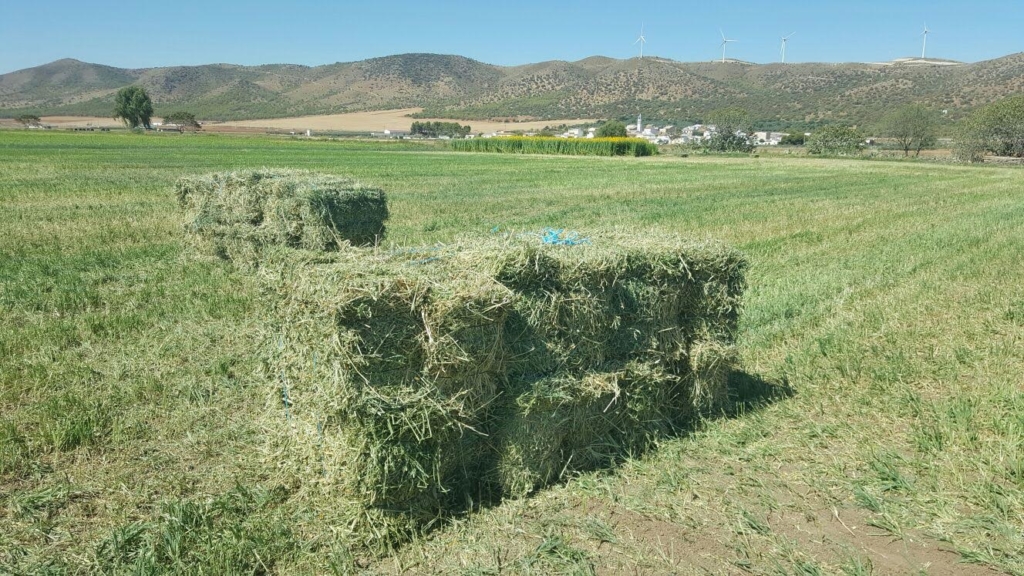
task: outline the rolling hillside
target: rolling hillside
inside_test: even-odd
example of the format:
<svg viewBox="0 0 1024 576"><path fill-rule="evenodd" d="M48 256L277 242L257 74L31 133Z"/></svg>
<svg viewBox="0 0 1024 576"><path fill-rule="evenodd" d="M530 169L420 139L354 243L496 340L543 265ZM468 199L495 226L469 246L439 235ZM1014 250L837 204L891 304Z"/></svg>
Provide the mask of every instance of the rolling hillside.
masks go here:
<svg viewBox="0 0 1024 576"><path fill-rule="evenodd" d="M631 117L639 111L652 120L679 122L700 120L709 110L728 105L743 106L763 127L811 125L827 122L870 123L891 106L915 100L945 111L954 119L975 107L1024 90L1024 52L993 60L963 65L807 64L684 63L655 57L621 60L596 56L575 62L553 61L514 67L494 66L459 56L408 54L314 67L287 65L242 66L222 64L141 69L121 69L68 59L0 76L0 117L23 113L107 116L110 112L115 91L129 84L142 84L154 98L157 114L184 108L210 120L269 118L423 106L423 116L476 120L501 118L538 119L586 117Z"/></svg>

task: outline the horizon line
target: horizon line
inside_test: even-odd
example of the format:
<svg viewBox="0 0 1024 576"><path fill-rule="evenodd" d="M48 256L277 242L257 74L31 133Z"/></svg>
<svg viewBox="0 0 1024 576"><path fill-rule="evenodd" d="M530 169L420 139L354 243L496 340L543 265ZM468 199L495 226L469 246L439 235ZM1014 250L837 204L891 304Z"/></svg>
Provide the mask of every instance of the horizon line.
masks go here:
<svg viewBox="0 0 1024 576"><path fill-rule="evenodd" d="M462 58L490 66L502 68L514 68L554 62L579 63L596 57L621 62L642 59L636 56L621 58L596 54L576 60L553 59L509 65L491 63L459 54L449 53L417 52L401 53L370 57L359 60L339 61L320 64L302 64L287 62L270 62L258 64L238 64L230 62L209 62L197 64L172 64L137 67L127 67L88 61L70 56L27 67L4 72L0 72L0 76L26 71L67 60L93 65L126 70L149 70L167 68L210 66L225 65L252 68L267 66L300 66L306 68L315 68L345 64L354 64L371 60L416 55L452 57ZM1024 53L1016 52L993 58L971 62L938 57L922 57L915 55L900 56L887 61L788 61L784 63L778 61L764 62L756 62L737 59L727 59L727 63L739 63L755 66L786 65L811 65L816 64L839 65L859 64L868 65L883 65L892 64L906 59L915 60L950 62L967 65L1001 59ZM695 60L685 61L652 54L643 56L643 60L659 60L682 64L693 64L722 63L720 58L709 58L705 60Z"/></svg>

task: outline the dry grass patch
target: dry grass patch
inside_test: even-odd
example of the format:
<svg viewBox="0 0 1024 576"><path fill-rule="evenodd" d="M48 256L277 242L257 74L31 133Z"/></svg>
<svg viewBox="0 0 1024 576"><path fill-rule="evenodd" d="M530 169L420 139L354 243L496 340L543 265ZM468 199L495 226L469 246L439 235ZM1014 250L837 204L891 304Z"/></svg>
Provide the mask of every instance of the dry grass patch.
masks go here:
<svg viewBox="0 0 1024 576"><path fill-rule="evenodd" d="M463 121L458 119L422 118L414 118L410 115L423 111L419 108L404 109L284 118L257 120L243 120L208 124L210 129L217 130L224 128L251 128L304 131L308 129L316 131L361 132L380 132L385 129L410 131L412 122L455 121L470 125L474 133L518 130L527 131L537 131L549 126L557 126L562 124L573 125L597 122L596 119L570 119L518 122L476 121Z"/></svg>

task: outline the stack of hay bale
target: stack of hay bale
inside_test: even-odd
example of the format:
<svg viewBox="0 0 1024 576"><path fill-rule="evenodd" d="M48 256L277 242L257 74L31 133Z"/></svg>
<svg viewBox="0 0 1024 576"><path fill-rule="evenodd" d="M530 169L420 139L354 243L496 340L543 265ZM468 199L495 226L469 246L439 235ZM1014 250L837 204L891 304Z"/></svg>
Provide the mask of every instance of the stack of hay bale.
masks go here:
<svg viewBox="0 0 1024 576"><path fill-rule="evenodd" d="M482 499L521 496L575 472L611 465L681 427L725 399L727 378L736 357L733 345L744 282L745 258L720 243L666 238L644 241L612 235L592 237L590 244L571 246L547 245L536 235L468 238L428 250L392 251L349 249L328 253L297 250L273 250L263 257L260 275L279 292L273 366L290 406L291 463L309 483L331 486L348 494L366 534L410 533L451 511Z"/></svg>
<svg viewBox="0 0 1024 576"><path fill-rule="evenodd" d="M384 237L386 220L389 216L385 194L379 189L364 186L350 179L301 171L264 169L254 171L210 174L202 176L180 178L175 186L178 204L188 213L191 237L202 249L239 262L250 262L269 246L283 246L321 251L334 250L344 244L363 246L376 244Z"/></svg>

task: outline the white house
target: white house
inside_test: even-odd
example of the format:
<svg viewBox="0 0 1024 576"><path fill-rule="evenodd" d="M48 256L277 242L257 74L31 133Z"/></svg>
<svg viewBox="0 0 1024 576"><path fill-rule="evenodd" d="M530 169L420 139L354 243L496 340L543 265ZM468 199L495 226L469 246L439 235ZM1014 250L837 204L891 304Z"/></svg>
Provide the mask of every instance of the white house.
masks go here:
<svg viewBox="0 0 1024 576"><path fill-rule="evenodd" d="M757 145L767 145L772 146L780 144L782 140L787 134L779 132L762 131L758 131L753 133L754 143Z"/></svg>

